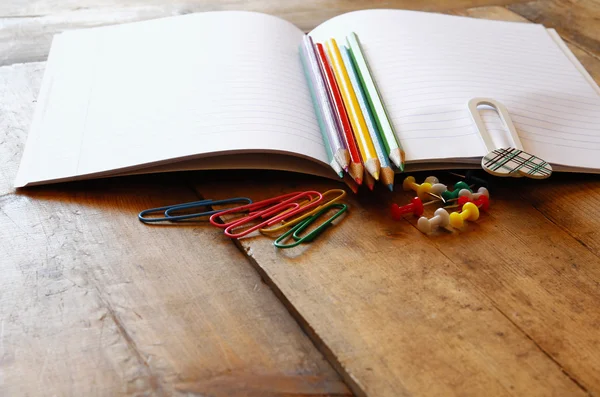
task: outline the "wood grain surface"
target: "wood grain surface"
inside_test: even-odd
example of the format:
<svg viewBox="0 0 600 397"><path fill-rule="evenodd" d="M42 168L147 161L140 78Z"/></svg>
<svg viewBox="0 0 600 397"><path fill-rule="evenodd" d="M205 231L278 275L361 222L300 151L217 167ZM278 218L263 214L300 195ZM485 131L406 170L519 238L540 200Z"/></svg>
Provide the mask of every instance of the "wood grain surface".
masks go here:
<svg viewBox="0 0 600 397"><path fill-rule="evenodd" d="M393 396L402 395L586 395L589 390L597 392L599 383L596 372L598 339L597 285L599 261L531 205L514 198L513 185L494 188L493 212L462 232L440 233L427 238L416 229L415 220L410 218L398 223L391 220L387 208L391 201L406 203L411 196L405 193L370 195L350 199L351 211L347 218L310 246L285 251L273 249L272 239L257 236L240 240L240 246L253 260L258 270L292 310L307 332L341 373L357 395ZM258 192L253 187L258 181L233 187L211 183L210 188L222 197L238 194L251 194L258 199L299 189L324 189L336 187L329 182L274 183ZM579 257L575 266L564 260ZM209 188L200 184L199 191ZM548 247L548 240L556 247Z"/></svg>
<svg viewBox="0 0 600 397"><path fill-rule="evenodd" d="M600 237L593 214L600 199L600 179L595 176L557 176L541 183L495 180L492 210L463 231L422 236L413 217L394 223L387 212L391 202L407 203L411 195L379 191L349 197L350 213L314 243L287 251L274 249L271 238L255 235L234 244L204 222L175 227L145 226L134 217L143 208L207 197L247 196L257 199L306 188L323 190L340 185L322 179L275 173L193 173L134 177L49 186L15 192L11 187L26 138L44 66L43 62L0 67L0 379L0 395L106 395L297 396L346 395L372 396L479 395L574 396L600 394ZM0 3L0 65L45 59L52 34L66 29L132 21L215 9L244 9L278 14L307 31L335 14L363 8L390 7L434 10L481 18L538 22L557 29L596 81L600 81L598 3L592 0L504 1L485 0L354 2L332 1L309 2L173 1L130 0L38 1L8 0ZM437 173L447 183L455 180Z"/></svg>
<svg viewBox="0 0 600 397"><path fill-rule="evenodd" d="M351 393L240 252L204 221L177 227L146 226L136 219L137 212L147 208L199 199L186 179L172 175L116 179L33 189L17 194L11 188L32 114L44 67L41 63L0 67L0 279L0 396L51 396L186 395L190 393L209 396L343 396Z"/></svg>

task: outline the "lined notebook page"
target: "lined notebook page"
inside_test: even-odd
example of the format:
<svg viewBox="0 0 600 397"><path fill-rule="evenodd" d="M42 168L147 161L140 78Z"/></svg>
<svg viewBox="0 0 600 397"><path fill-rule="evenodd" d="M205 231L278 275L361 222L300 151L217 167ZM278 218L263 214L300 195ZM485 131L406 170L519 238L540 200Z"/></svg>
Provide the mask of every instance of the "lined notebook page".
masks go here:
<svg viewBox="0 0 600 397"><path fill-rule="evenodd" d="M500 101L508 108L525 149L552 163L574 167L600 167L600 99L598 94L544 27L540 25L483 20L399 10L369 10L342 15L324 23L310 34L318 43L332 37L345 44L345 35L352 30L359 35L369 63L409 162L459 159L485 155L486 151L465 106L472 97L489 97ZM498 148L509 145L510 141L495 113L484 109L484 118Z"/></svg>
<svg viewBox="0 0 600 397"><path fill-rule="evenodd" d="M216 152L230 153L238 151L289 152L328 163L297 49L304 33L281 19L261 14L242 12L215 12L190 15L132 24L69 32L57 36L53 44L38 109L16 185L39 181L57 180L185 158Z"/></svg>

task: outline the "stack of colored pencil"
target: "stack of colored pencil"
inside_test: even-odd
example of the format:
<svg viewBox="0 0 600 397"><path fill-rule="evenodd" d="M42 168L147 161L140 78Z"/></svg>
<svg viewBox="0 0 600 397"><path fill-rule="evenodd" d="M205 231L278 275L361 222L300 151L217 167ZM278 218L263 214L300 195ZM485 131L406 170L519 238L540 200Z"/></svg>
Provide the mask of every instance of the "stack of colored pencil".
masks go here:
<svg viewBox="0 0 600 397"><path fill-rule="evenodd" d="M404 153L396 135L370 71L356 33L352 33L346 37L348 46L338 45L335 39L327 40L325 44L313 43L311 36L305 36L301 48L302 57L323 138L331 167L340 177L344 177L344 170L358 186L364 183L373 191L375 181L379 180L392 191L394 183L394 166L403 172L404 168Z"/></svg>

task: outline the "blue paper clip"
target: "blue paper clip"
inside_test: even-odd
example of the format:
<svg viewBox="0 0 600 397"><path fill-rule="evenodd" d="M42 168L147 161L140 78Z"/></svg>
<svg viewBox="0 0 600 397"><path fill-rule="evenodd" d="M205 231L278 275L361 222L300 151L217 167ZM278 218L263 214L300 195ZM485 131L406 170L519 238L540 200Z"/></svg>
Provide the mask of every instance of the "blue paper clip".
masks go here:
<svg viewBox="0 0 600 397"><path fill-rule="evenodd" d="M333 221L344 213L348 209L347 205L339 203L334 203L324 207L313 215L307 218L283 234L274 241L274 246L282 249L295 247L303 243L307 243L312 241L322 233L325 229L331 225ZM322 215L333 208L337 208L340 210L312 231L302 238L299 234L306 229ZM281 242L291 235L295 241L289 244L284 244Z"/></svg>
<svg viewBox="0 0 600 397"><path fill-rule="evenodd" d="M212 205L228 204L233 203L251 204L253 200L243 197L238 197L236 198L232 198L220 200L215 200L209 199L192 202L154 208L141 211L138 215L139 220L145 223L149 223L167 221L177 221L200 217L209 216L226 210L231 208L221 209L182 215L170 215L171 212ZM148 218L146 215L164 212L164 217Z"/></svg>

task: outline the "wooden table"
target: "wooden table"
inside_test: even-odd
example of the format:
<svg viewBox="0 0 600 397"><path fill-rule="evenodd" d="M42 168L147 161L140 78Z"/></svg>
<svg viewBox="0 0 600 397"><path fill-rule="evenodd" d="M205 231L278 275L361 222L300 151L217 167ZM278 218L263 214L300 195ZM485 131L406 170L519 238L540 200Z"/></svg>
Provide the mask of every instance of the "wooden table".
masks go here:
<svg viewBox="0 0 600 397"><path fill-rule="evenodd" d="M493 210L462 233L440 233L427 237L417 231L413 218L398 223L389 219L388 204L407 200L407 193L378 192L350 197L351 213L338 228L309 246L284 252L273 249L270 238L256 237L233 243L203 222L183 227L147 227L134 218L141 209L205 197L251 196L254 200L299 188L325 189L339 186L329 181L295 175L248 173L192 173L131 177L58 185L15 191L12 186L30 123L52 34L68 28L102 25L212 9L249 9L280 15L307 30L334 15L355 9L385 7L421 9L484 18L537 22L556 28L595 79L600 82L600 4L596 1L543 0L526 2L505 0L365 1L282 2L113 0L53 1L8 0L0 4L0 341L0 395L136 395L273 396L367 395L371 396L464 395L576 396L600 394L600 236L595 215L600 199L600 180L593 175L557 176L546 182L502 181L493 188Z"/></svg>

